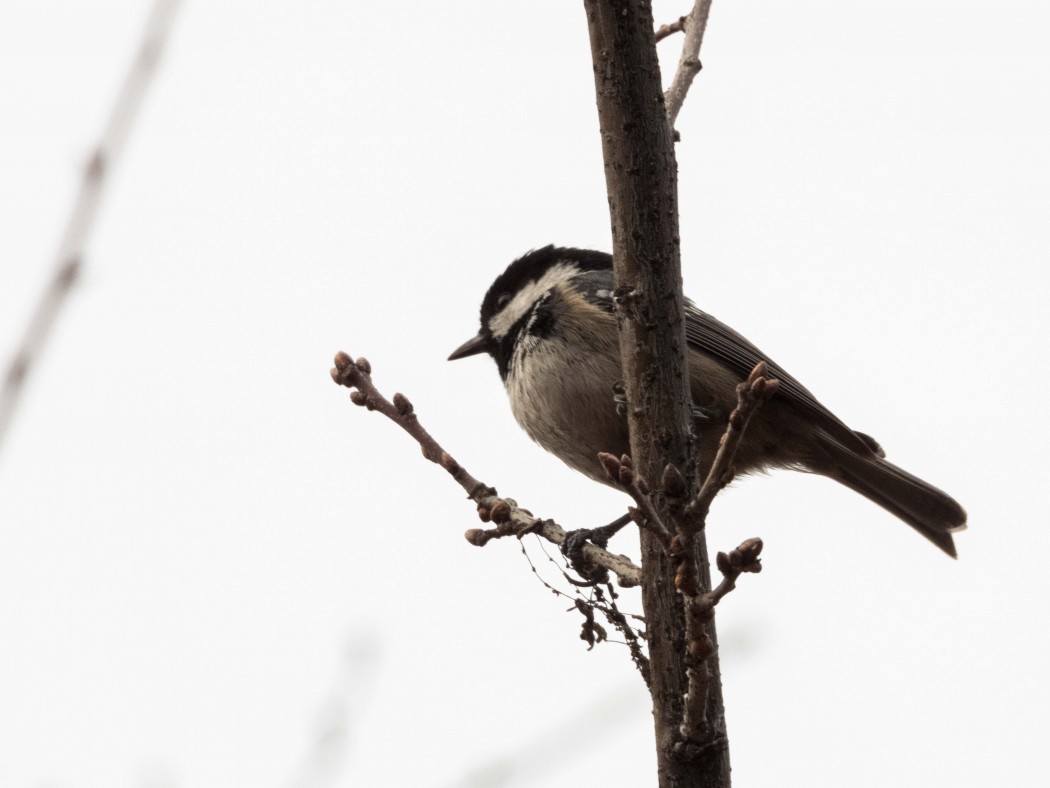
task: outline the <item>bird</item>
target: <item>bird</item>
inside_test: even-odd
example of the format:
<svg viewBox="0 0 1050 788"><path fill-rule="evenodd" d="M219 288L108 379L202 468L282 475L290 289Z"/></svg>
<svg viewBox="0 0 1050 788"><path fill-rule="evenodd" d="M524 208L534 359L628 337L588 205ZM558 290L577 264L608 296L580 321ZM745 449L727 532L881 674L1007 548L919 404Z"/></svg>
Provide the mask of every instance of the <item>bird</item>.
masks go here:
<svg viewBox="0 0 1050 788"><path fill-rule="evenodd" d="M449 355L449 361L486 353L495 360L516 421L533 440L577 471L601 483L612 484L598 458L599 453L629 454L629 436L623 398L613 392L621 378L612 255L598 251L550 245L530 251L512 262L494 281L481 302L479 332ZM859 493L902 520L950 556L957 557L953 534L966 528L966 512L950 495L889 462L877 441L846 426L806 388L739 333L686 300L684 310L690 392L701 480L711 464L736 401L736 387L762 360L780 384L771 399L755 412L733 458L736 476L780 467L826 476Z"/></svg>

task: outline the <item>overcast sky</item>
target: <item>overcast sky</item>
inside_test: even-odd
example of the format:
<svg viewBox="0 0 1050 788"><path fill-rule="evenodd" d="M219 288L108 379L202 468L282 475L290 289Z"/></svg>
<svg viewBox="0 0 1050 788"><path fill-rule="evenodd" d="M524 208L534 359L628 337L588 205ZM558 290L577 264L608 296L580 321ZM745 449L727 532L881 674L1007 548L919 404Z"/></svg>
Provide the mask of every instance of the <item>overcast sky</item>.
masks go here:
<svg viewBox="0 0 1050 788"><path fill-rule="evenodd" d="M459 489L390 424L353 406L327 375L335 350L369 356L380 389L407 393L427 427L476 475L539 514L576 528L608 521L625 509L624 497L574 474L530 442L512 420L494 364L482 357L447 364L447 354L476 331L478 303L492 279L512 258L545 243L611 248L585 19L580 3L187 1L110 188L75 288L0 453L0 785L39 788L290 786L551 786L656 784L648 698L623 646L585 647L576 614L541 586L513 541L473 549L460 535L478 522ZM1046 441L1050 79L1045 58L1050 11L1036 1L894 0L878 4L715 2L702 55L704 66L677 124L685 288L703 307L746 334L852 426L878 437L892 460L954 494L971 514L955 563L875 505L826 480L786 472L740 481L715 502L708 533L715 550L758 534L766 541L764 573L747 577L718 610L735 785L1028 786L1046 779L1048 722ZM47 275L86 160L138 45L148 0L3 0L0 6L0 356L5 365ZM548 583L560 578L537 541L524 546ZM659 22L687 12L686 1L656 3ZM637 537L627 532L614 547L636 555ZM680 41L669 39L660 55L673 66Z"/></svg>

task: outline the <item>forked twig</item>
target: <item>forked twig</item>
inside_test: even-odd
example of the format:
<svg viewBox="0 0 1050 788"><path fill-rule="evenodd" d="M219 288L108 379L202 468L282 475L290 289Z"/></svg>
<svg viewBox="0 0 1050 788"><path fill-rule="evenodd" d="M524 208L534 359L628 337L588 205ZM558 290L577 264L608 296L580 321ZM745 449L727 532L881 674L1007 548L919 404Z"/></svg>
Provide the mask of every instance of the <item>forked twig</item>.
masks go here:
<svg viewBox="0 0 1050 788"><path fill-rule="evenodd" d="M687 669L688 687L683 703L683 716L679 731L686 743L702 742L708 732L707 699L711 677L708 659L714 652L714 643L706 628L713 617L715 605L734 588L741 573L760 573L762 566L759 558L763 545L761 539L753 538L747 540L728 554L719 552L717 556L717 565L724 578L712 591L686 598L686 622L689 660Z"/></svg>
<svg viewBox="0 0 1050 788"><path fill-rule="evenodd" d="M639 507L631 513L638 524L656 533L676 563L675 586L685 599L688 658L688 688L683 701L683 716L680 728L682 750L703 742L708 726L706 710L710 674L708 660L715 648L707 629L717 603L733 589L741 573L761 571L761 539L749 539L728 554L718 553L717 565L724 578L717 587L705 593L698 593L699 572L694 537L704 527L711 501L733 476L732 459L753 412L777 391L778 381L766 377L766 364L758 363L746 381L737 386L738 400L710 469L696 496L683 507L682 529L672 537L650 497L648 483L633 471L630 458L603 454L599 457L611 480L631 495ZM350 397L355 404L381 413L415 438L427 459L443 467L477 505L481 520L495 523L495 529L469 529L464 536L473 544L481 547L493 538L534 533L559 546L566 542L566 531L551 520L540 520L471 475L421 425L408 398L398 393L389 401L372 384L370 363L362 357L355 362L348 354L338 353L331 374L336 383L352 389ZM586 561L614 573L622 587L640 584L642 570L624 556L615 554L586 541L581 549ZM679 471L668 465L662 478L663 494L673 498L684 485ZM601 629L589 618L583 632L605 637Z"/></svg>
<svg viewBox="0 0 1050 788"><path fill-rule="evenodd" d="M671 534L658 512L649 494L649 486L644 477L634 471L631 459L626 453L620 459L609 453L601 452L598 457L610 481L630 495L638 505L638 509L629 508L630 517L641 527L653 531L666 549L670 547Z"/></svg>
<svg viewBox="0 0 1050 788"><path fill-rule="evenodd" d="M540 520L510 499L499 497L495 490L474 477L447 452L420 423L408 398L397 392L392 401L385 398L372 384L370 363L364 357L354 361L347 353L336 354L331 376L336 383L352 389L350 397L355 404L381 413L408 433L421 447L424 457L445 469L477 505L479 517L485 522L493 522L497 527L490 529L469 529L464 536L475 546L482 546L492 539L508 536L520 537L528 533L534 533L559 546L566 541L566 531L552 520ZM617 555L587 542L581 549L585 560L616 575L619 585L627 588L641 583L641 569L625 556Z"/></svg>
<svg viewBox="0 0 1050 788"><path fill-rule="evenodd" d="M767 377L767 368L765 362L759 362L751 372L747 380L737 385L737 405L730 415L726 430L721 438L718 451L699 491L686 507L682 531L696 533L704 528L711 504L715 497L732 479L735 474L732 462L747 426L758 407L773 396L779 388L779 380Z"/></svg>
<svg viewBox="0 0 1050 788"><path fill-rule="evenodd" d="M719 553L716 563L724 578L717 587L704 593L699 592L699 568L695 540L696 535L705 528L707 515L714 498L734 476L732 461L749 421L759 407L777 392L779 381L766 377L767 369L764 362L758 362L746 380L737 386L737 404L730 416L716 455L699 491L685 507L681 519L681 530L672 538L670 552L676 563L675 587L685 597L688 658L687 672L688 686L683 702L683 717L680 728L684 746L704 742L708 733L707 696L711 677L708 660L714 651L714 643L706 628L719 601L734 588L740 573L760 571L761 539L748 539L729 554Z"/></svg>

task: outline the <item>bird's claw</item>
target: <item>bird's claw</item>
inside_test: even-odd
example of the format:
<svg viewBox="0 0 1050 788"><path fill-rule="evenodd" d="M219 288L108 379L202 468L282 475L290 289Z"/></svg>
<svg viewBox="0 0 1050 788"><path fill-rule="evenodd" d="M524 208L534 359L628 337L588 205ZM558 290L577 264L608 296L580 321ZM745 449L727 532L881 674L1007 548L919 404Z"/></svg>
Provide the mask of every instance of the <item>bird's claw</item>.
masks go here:
<svg viewBox="0 0 1050 788"><path fill-rule="evenodd" d="M694 421L711 422L723 421L728 417L724 408L717 406L704 407L694 404L690 405ZM629 405L626 393L624 381L620 380L613 385L613 400L615 404L617 414L622 417L626 417Z"/></svg>
<svg viewBox="0 0 1050 788"><path fill-rule="evenodd" d="M714 422L721 421L726 419L726 413L723 408L716 406L707 407L699 406L694 403L691 407L694 420L701 421Z"/></svg>
<svg viewBox="0 0 1050 788"><path fill-rule="evenodd" d="M632 520L630 514L625 514L608 525L592 529L578 529L567 532L565 538L560 547L561 551L576 572L590 584L603 583L608 582L608 572L603 568L593 564L586 559L583 552L585 545L589 543L604 549L607 545L610 538Z"/></svg>

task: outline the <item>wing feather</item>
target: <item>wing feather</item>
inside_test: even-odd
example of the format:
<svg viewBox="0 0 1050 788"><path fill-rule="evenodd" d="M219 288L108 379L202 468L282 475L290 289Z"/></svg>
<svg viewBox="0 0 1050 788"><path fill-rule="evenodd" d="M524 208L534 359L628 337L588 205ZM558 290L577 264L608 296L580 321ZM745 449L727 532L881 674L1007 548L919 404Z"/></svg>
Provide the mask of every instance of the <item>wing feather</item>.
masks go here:
<svg viewBox="0 0 1050 788"><path fill-rule="evenodd" d="M741 380L745 380L756 364L763 360L767 365L770 375L781 381L777 396L807 415L832 438L851 450L864 454L881 453L875 441L852 431L828 409L803 385L742 335L687 300L685 312L687 342L689 347L717 360ZM574 285L585 299L606 311L613 312L615 307L613 297L614 282L611 270L595 270L586 272L575 278Z"/></svg>

